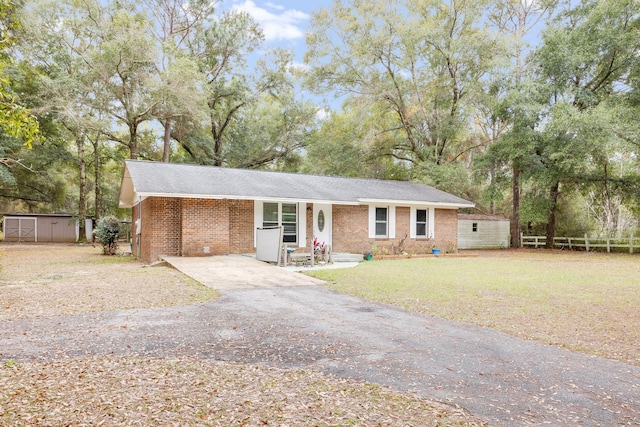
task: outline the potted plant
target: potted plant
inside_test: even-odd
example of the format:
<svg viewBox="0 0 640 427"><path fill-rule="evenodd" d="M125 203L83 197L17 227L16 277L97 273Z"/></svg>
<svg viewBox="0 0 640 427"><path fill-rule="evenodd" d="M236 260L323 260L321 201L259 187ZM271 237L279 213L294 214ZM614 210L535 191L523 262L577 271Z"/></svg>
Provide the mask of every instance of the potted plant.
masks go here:
<svg viewBox="0 0 640 427"><path fill-rule="evenodd" d="M373 259L374 255L376 255L378 250L377 246L375 245L371 245L371 249L369 251L365 251L363 254L363 259L369 261Z"/></svg>

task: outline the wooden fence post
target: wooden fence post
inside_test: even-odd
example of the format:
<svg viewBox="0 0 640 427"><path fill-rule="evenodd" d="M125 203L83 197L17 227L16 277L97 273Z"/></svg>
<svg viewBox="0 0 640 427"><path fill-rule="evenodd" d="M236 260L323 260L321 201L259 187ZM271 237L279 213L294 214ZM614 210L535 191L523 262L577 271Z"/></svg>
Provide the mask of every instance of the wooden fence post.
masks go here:
<svg viewBox="0 0 640 427"><path fill-rule="evenodd" d="M589 235L585 234L585 247L587 252L589 252L589 245L588 236Z"/></svg>
<svg viewBox="0 0 640 427"><path fill-rule="evenodd" d="M633 254L633 246L634 236L632 235L630 235L629 244L629 253L632 254Z"/></svg>

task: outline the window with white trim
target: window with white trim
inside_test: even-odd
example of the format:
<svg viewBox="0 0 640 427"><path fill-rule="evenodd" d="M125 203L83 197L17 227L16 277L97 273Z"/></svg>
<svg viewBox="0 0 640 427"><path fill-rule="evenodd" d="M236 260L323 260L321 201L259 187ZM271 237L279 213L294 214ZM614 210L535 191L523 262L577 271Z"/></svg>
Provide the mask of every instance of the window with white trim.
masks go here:
<svg viewBox="0 0 640 427"><path fill-rule="evenodd" d="M416 220L415 224L416 230L416 237L428 237L428 209L416 209Z"/></svg>
<svg viewBox="0 0 640 427"><path fill-rule="evenodd" d="M263 204L263 227L283 226L283 242L288 243L297 243L297 221L298 217L297 212L297 203L287 203L265 202Z"/></svg>
<svg viewBox="0 0 640 427"><path fill-rule="evenodd" d="M396 217L395 206L391 205L368 205L368 237L371 239L395 238Z"/></svg>
<svg viewBox="0 0 640 427"><path fill-rule="evenodd" d="M375 237L388 237L388 208L384 207L375 207Z"/></svg>
<svg viewBox="0 0 640 427"><path fill-rule="evenodd" d="M434 237L434 209L426 207L411 207L410 212L410 238L415 239L426 239Z"/></svg>

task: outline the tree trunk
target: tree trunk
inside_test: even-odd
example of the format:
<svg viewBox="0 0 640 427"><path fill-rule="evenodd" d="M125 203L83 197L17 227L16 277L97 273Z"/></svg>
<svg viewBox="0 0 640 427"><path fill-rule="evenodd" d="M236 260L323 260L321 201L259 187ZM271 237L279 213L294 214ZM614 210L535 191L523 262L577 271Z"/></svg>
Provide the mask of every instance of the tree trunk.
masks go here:
<svg viewBox="0 0 640 427"><path fill-rule="evenodd" d="M496 205L495 198L492 193L490 204L490 214L492 215L496 215ZM495 172L493 168L492 168L490 172L490 188L493 188L495 185Z"/></svg>
<svg viewBox="0 0 640 427"><path fill-rule="evenodd" d="M137 125L131 124L129 127L129 143L130 155L130 159L137 160L139 155L138 149L137 134Z"/></svg>
<svg viewBox="0 0 640 427"><path fill-rule="evenodd" d="M162 162L169 163L171 137L170 139L171 132L172 122L170 118L166 118L164 125L164 136L163 153Z"/></svg>
<svg viewBox="0 0 640 427"><path fill-rule="evenodd" d="M86 168L85 157L84 136L80 133L76 135L76 141L78 157L79 181L79 193L78 210L79 232L79 237L78 241L81 243L86 243Z"/></svg>
<svg viewBox="0 0 640 427"><path fill-rule="evenodd" d="M520 171L514 167L513 169L512 192L513 201L512 202L512 214L510 226L511 238L511 246L518 249L521 245L520 233L521 234L519 214L520 194Z"/></svg>
<svg viewBox="0 0 640 427"><path fill-rule="evenodd" d="M546 229L546 242L545 247L548 249L553 249L554 245L554 241L556 229L556 223L557 203L559 196L559 186L560 184L557 180L552 186L549 193L551 202Z"/></svg>
<svg viewBox="0 0 640 427"><path fill-rule="evenodd" d="M214 166L222 166L222 134L218 133L213 130L212 132L214 140ZM212 125L215 123L212 117Z"/></svg>
<svg viewBox="0 0 640 427"><path fill-rule="evenodd" d="M101 163L99 150L100 146L100 135L98 134L93 142L94 168L94 176L95 184L94 182L95 204L95 219L96 225L101 216L102 206L102 197L100 183L101 185Z"/></svg>

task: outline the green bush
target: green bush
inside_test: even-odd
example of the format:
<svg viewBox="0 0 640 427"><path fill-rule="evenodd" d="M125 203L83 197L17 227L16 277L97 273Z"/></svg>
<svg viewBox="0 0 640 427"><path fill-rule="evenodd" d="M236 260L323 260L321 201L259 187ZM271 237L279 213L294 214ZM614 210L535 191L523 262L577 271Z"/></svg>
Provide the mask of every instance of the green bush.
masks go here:
<svg viewBox="0 0 640 427"><path fill-rule="evenodd" d="M115 255L117 248L117 242L120 231L120 225L118 219L113 216L109 216L99 219L95 232L95 236L97 241L103 245L103 255Z"/></svg>

